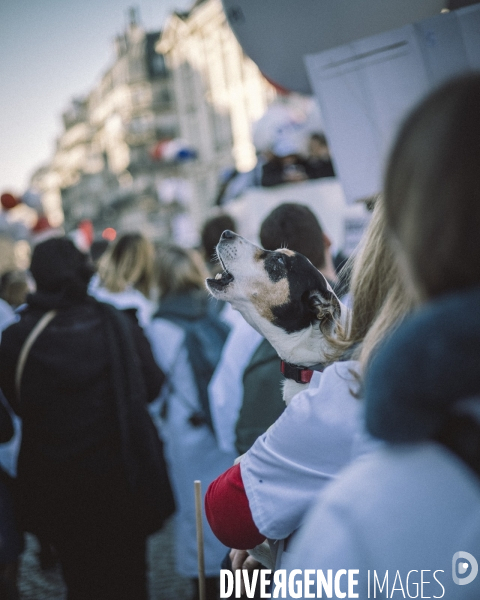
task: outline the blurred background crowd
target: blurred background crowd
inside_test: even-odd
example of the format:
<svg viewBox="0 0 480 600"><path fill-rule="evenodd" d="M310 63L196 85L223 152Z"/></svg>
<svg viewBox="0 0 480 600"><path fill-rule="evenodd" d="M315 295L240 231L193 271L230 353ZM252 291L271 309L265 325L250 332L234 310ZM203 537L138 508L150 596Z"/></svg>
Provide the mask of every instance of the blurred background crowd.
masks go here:
<svg viewBox="0 0 480 600"><path fill-rule="evenodd" d="M337 273L357 243L369 215L362 205L348 209L334 170L318 107L312 97L291 93L269 82L243 51L231 30L219 0L200 0L182 11L170 12L161 31L144 26L139 8L125 9L125 27L113 40L114 56L87 93L67 100L53 154L32 173L24 189L10 185L0 190L0 329L15 323L28 298L39 298L43 309L59 310L53 297L64 284L61 273L74 267L75 259L60 257L75 248L90 259L93 274L87 295L134 316L143 345L148 344L146 363L155 360L166 381L149 396L151 414L162 439L176 502L175 559L177 574L187 582L197 576L191 480L201 479L205 487L232 463L239 447L243 452L282 410L279 359L271 346L227 307L207 300L203 279L220 269L213 257L222 232L228 229L246 235L271 250L287 245L305 253L345 295L347 283L340 285ZM3 593L16 597L16 580L24 594L40 594L42 573L47 577L60 558L69 589L78 586L75 571L70 577L68 565L84 562L92 550L82 547L85 531L93 525L77 515L78 534L70 533L70 549L54 534L22 522L20 528L36 534L37 543L29 537L24 565L32 564L31 549L38 544L37 581L29 593L28 573L18 577L18 558L23 546L9 519L5 526L9 549L2 558ZM8 412L16 435L0 449L6 495L16 474L23 418L29 419L9 396L16 413ZM210 596L215 598L218 569L225 550L206 524L206 570ZM57 472L54 479L44 481L45 502L34 510L50 514L53 507L73 511L74 500L53 498L48 490L66 476ZM80 323L90 319L84 279L77 300L66 303ZM123 562L114 575L127 597L141 598L144 580L134 592L124 585L128 570ZM46 440L35 435L30 454L43 453ZM32 276L32 259L38 247L41 275ZM195 361L183 346L187 331L193 351L204 359ZM79 481L99 473L85 475L84 466L70 464ZM244 384L256 393L248 395L250 404L242 410ZM256 396L268 395L258 421ZM73 244L44 250L57 239ZM94 501L76 490L77 497L86 505ZM223 405L225 392L236 399L230 406ZM98 571L104 575L108 567L98 560ZM35 468L50 471L52 465L47 462ZM117 538L110 543L119 547L126 544ZM193 364L193 381L185 376ZM62 527L71 520L67 510ZM50 389L50 395L61 395L58 389ZM1 383L8 397L9 383Z"/></svg>
<svg viewBox="0 0 480 600"><path fill-rule="evenodd" d="M219 599L219 569L268 567L270 558L257 561L245 552L269 539L278 542L273 567L303 568L328 560L341 569L343 557L361 561L369 551L354 555L357 527L368 532L360 539L379 561L392 557L376 545L387 522L397 537L400 564L410 543L421 558L435 554L439 521L449 523L448 552L461 542L457 537L475 520L470 550L478 550L478 481L478 422L470 405L456 411L456 400L478 399L476 359L478 266L475 232L478 228L478 177L471 163L478 159L478 75L457 80L426 101L406 124L390 156L382 193L347 203L316 98L289 91L269 80L242 49L228 23L220 0L197 0L185 10L171 11L161 31L144 26L138 8L128 8L124 29L114 38L114 57L88 92L67 102L52 156L32 173L24 189L0 188L0 599L63 598L70 600L199 599L199 582L193 480L201 480L209 518L203 517L206 600ZM285 406L278 350L227 303L207 295L206 278L229 280L215 252L218 242L245 236L269 255L282 247L305 255L341 309L323 349L321 371L310 373L312 384ZM446 492L450 476L465 499L465 517L452 518L458 498ZM407 524L418 498L424 535L413 545L417 530ZM448 326L449 297L464 320L458 332ZM425 334L418 346L408 322L417 315ZM393 343L369 378L379 348L392 336ZM424 443L409 454L396 454L398 443ZM345 496L334 481L346 466ZM33 563L36 570L34 592L25 585ZM443 500L437 516L428 511L433 497ZM325 486L327 502L310 513ZM349 519L334 521L339 504ZM167 583L173 572L180 583L174 590ZM154 559L149 543L160 540ZM332 543L320 546L316 532ZM312 530L302 528L308 513ZM421 488L426 473L431 487ZM354 462L365 454L370 462ZM154 591L152 576L161 582Z"/></svg>
<svg viewBox="0 0 480 600"><path fill-rule="evenodd" d="M183 12L172 12L161 31L152 31L143 25L139 9L132 8L127 12L125 29L114 40L114 58L84 96L71 98L62 115L62 124L52 156L32 173L26 188L1 188L0 237L3 270L28 264L29 245L60 229L73 236L86 251L94 239L113 240L117 234L139 229L153 242L173 242L190 247L198 245L202 223L220 207L237 214L240 230L257 227L274 202L300 197L295 191L265 195L266 210L252 210L249 189L329 179L334 189L328 195L334 198L335 244L343 245L345 209L342 192L336 181L319 111L312 97L288 92L270 83L242 50L228 24L220 0L201 0ZM323 193L307 192L314 208L321 205ZM235 209L231 203L243 199ZM355 218L364 213L353 210ZM10 181L6 172L3 181Z"/></svg>

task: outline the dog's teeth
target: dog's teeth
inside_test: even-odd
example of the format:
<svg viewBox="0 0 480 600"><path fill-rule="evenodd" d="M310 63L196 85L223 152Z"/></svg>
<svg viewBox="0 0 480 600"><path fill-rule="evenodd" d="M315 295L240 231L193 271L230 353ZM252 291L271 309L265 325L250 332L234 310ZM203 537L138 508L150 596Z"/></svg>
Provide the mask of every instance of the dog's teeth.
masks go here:
<svg viewBox="0 0 480 600"><path fill-rule="evenodd" d="M216 280L218 280L222 278L222 274L220 273L218 273L215 277Z"/></svg>

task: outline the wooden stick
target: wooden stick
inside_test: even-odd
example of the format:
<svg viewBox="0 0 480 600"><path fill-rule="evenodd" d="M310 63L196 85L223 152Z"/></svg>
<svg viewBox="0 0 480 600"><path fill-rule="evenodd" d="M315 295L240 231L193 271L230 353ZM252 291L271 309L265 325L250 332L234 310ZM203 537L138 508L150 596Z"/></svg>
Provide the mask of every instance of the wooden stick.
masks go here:
<svg viewBox="0 0 480 600"><path fill-rule="evenodd" d="M205 568L204 557L203 521L202 520L202 502L201 481L195 479L194 483L195 499L196 521L197 543L198 565L198 570L199 600L206 600Z"/></svg>

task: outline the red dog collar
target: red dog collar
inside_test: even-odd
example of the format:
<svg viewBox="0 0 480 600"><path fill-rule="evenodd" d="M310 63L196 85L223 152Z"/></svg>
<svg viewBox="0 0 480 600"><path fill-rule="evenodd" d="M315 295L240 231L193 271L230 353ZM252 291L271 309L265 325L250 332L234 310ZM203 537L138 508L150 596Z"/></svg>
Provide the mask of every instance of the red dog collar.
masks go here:
<svg viewBox="0 0 480 600"><path fill-rule="evenodd" d="M308 367L300 366L292 364L282 360L281 362L280 369L285 378L294 380L298 383L309 383L313 375L314 371L323 372L324 368L325 368L323 364L319 363L315 365Z"/></svg>

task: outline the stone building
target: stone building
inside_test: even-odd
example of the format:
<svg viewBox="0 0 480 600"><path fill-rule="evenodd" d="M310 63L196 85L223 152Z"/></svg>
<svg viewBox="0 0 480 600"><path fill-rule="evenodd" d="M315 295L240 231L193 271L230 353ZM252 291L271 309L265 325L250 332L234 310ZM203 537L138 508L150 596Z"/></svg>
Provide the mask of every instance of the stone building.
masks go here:
<svg viewBox="0 0 480 600"><path fill-rule="evenodd" d="M51 162L37 171L32 178L32 187L40 190L47 214L54 226L62 221L62 207L67 232L83 219L92 219L97 234L108 226L120 231L140 229L154 239L174 238L185 243L194 243L195 236L188 232L200 227L215 199L221 174L232 167L241 172L251 170L257 161L252 140L251 125L263 115L267 107L276 97L276 91L265 79L256 66L243 52L226 20L220 0L197 0L188 13L175 13L171 15L163 32L145 32L132 8L126 32L115 39L115 60L86 97L73 100L63 115L63 127ZM191 150L196 159L183 162L169 159L162 155L163 142L174 139Z"/></svg>
<svg viewBox="0 0 480 600"><path fill-rule="evenodd" d="M57 141L56 149L50 163L37 171L32 178L32 185L42 192L45 209L55 225L60 220L59 207L61 201L67 232L83 219L92 219L97 233L107 226L122 230L140 228L151 237L165 237L162 208L158 200L157 187L162 179L176 174L178 168L173 164L156 161L150 151L158 141L175 138L178 132L177 119L174 107L172 84L163 56L154 49L161 32L146 32L139 23L135 10L130 10L130 23L124 33L115 39L115 60L98 83L85 98L74 99L63 115L63 130Z"/></svg>
<svg viewBox="0 0 480 600"><path fill-rule="evenodd" d="M239 171L247 171L253 168L256 162L255 149L252 142L251 125L262 116L268 106L276 97L275 89L264 78L257 67L243 52L228 24L220 0L197 0L188 13L174 13L167 22L161 39L156 46L157 50L164 55L172 76L179 130L179 136L198 150L198 160L180 168L180 176L186 178L191 184L192 196L190 200L191 213L198 226L204 218L206 211L213 203L218 189L219 175L227 168L234 167Z"/></svg>

